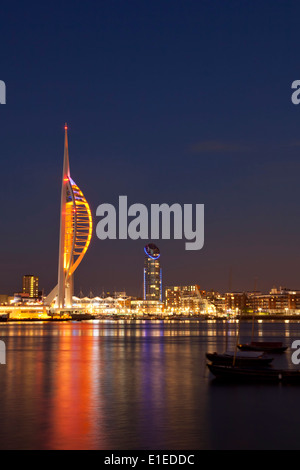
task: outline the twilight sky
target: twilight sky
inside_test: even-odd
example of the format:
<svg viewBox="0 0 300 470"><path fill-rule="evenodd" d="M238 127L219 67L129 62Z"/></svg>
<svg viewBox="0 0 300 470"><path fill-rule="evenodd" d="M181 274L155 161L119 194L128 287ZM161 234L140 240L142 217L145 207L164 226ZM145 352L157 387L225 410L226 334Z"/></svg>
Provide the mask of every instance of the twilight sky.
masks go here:
<svg viewBox="0 0 300 470"><path fill-rule="evenodd" d="M55 1L49 2L5 2L1 7L1 79L6 82L8 104L0 106L1 208L0 294L20 291L23 273L40 276L40 286L47 294L57 282L60 189L63 159L64 123L68 121L71 174L90 203L94 221L94 235L89 251L75 275L75 293L100 295L102 291L125 290L132 295L142 295L143 247L148 241L114 240L100 241L95 234L97 206L102 203L118 204L119 195L127 195L129 204L141 203L150 208L151 203L205 204L205 245L201 251L185 251L185 240L155 242L160 247L164 286L197 283L204 289L229 290L269 290L274 285L300 290L300 107L291 103L291 83L300 78L298 46L300 42L300 2L287 0L236 1L230 0L143 0Z"/></svg>

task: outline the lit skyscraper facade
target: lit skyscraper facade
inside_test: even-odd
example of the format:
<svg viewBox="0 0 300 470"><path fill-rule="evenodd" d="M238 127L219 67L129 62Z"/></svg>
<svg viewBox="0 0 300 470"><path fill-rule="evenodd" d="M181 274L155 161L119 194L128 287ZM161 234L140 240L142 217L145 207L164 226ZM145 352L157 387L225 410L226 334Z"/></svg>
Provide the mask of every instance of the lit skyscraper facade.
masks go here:
<svg viewBox="0 0 300 470"><path fill-rule="evenodd" d="M65 134L64 157L61 196L60 226L59 247L58 278L58 284L49 295L46 300L46 303L51 303L57 295L56 305L58 308L71 307L74 288L74 273L82 260L89 246L92 235L92 218L89 206L83 194L70 175L69 155L68 146L67 125L65 125Z"/></svg>
<svg viewBox="0 0 300 470"><path fill-rule="evenodd" d="M144 301L157 301L162 302L162 271L160 265L160 251L158 247L154 244L150 243L151 244L146 245L144 249L145 254L144 267Z"/></svg>
<svg viewBox="0 0 300 470"><path fill-rule="evenodd" d="M27 294L32 298L36 298L38 297L39 287L39 279L37 276L29 275L24 275L23 277L22 288L23 294Z"/></svg>

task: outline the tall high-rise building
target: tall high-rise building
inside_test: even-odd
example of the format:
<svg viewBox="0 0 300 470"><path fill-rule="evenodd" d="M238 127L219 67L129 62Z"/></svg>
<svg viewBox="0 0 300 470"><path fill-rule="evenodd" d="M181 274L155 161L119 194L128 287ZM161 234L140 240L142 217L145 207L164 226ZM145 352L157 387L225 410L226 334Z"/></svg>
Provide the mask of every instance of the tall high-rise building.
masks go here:
<svg viewBox="0 0 300 470"><path fill-rule="evenodd" d="M74 288L74 282L73 275L83 258L89 246L92 235L92 218L89 206L82 192L72 179L70 175L69 155L68 146L67 125L65 125L65 133L64 156L61 196L60 225L59 248L58 273L58 283L46 299L46 304L51 304L57 296L56 305L57 308L71 307Z"/></svg>
<svg viewBox="0 0 300 470"><path fill-rule="evenodd" d="M31 298L37 298L39 294L39 279L37 276L31 275L24 275L23 278L22 286L22 290L23 294L27 294Z"/></svg>
<svg viewBox="0 0 300 470"><path fill-rule="evenodd" d="M158 247L154 244L150 243L151 244L146 245L144 249L145 254L144 267L144 301L157 301L162 302L162 271L160 265L160 251Z"/></svg>

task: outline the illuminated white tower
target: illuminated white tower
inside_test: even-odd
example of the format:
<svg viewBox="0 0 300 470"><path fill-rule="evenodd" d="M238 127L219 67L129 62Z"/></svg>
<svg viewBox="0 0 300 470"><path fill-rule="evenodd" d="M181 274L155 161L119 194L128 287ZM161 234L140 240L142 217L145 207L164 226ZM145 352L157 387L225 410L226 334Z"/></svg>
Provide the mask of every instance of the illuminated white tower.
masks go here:
<svg viewBox="0 0 300 470"><path fill-rule="evenodd" d="M79 188L71 178L70 173L68 144L67 125L65 125L64 157L62 183L61 196L60 226L59 249L58 272L58 283L46 299L46 304L51 304L57 295L56 307L61 308L70 308L72 305L72 299L74 287L74 278L73 274L82 260L89 246L92 235L92 218L89 206L83 194Z"/></svg>

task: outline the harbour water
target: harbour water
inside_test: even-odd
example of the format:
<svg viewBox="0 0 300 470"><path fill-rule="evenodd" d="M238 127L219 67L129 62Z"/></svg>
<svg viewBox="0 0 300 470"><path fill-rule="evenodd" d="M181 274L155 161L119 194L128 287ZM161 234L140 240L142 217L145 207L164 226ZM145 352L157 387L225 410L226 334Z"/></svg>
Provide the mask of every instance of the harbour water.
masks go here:
<svg viewBox="0 0 300 470"><path fill-rule="evenodd" d="M11 322L0 324L0 338L6 345L6 364L0 364L0 449L39 449L172 450L237 449L300 449L298 430L300 419L299 395L300 386L253 384L222 384L215 381L206 367L205 353L235 348L238 323L221 321L188 321L184 322L144 321L93 321L78 322ZM291 361L291 343L300 338L300 322L267 321L255 324L255 338L283 342L290 347L285 354L275 359L274 366L297 368ZM241 341L251 340L252 322L243 322L241 326Z"/></svg>

